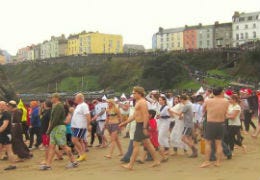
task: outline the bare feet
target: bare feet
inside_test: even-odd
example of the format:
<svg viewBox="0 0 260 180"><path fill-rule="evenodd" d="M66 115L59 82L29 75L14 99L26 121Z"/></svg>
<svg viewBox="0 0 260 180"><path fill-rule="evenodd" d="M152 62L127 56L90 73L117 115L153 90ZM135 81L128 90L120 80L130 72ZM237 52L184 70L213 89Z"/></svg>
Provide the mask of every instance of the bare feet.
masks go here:
<svg viewBox="0 0 260 180"><path fill-rule="evenodd" d="M247 151L247 149L245 145L242 145L242 149L245 154Z"/></svg>
<svg viewBox="0 0 260 180"><path fill-rule="evenodd" d="M209 167L212 163L209 161L205 161L201 164L200 168L204 168Z"/></svg>
<svg viewBox="0 0 260 180"><path fill-rule="evenodd" d="M214 166L219 167L220 167L221 163L218 161L217 160L214 164Z"/></svg>
<svg viewBox="0 0 260 180"><path fill-rule="evenodd" d="M128 164L124 165L121 165L121 167L123 167L125 169L129 170L133 170L133 167L132 167Z"/></svg>
<svg viewBox="0 0 260 180"><path fill-rule="evenodd" d="M110 159L113 157L110 155L106 155L103 157Z"/></svg>
<svg viewBox="0 0 260 180"><path fill-rule="evenodd" d="M162 159L161 162L162 163L164 163L168 161L169 159L166 157Z"/></svg>
<svg viewBox="0 0 260 180"><path fill-rule="evenodd" d="M152 167L156 167L160 166L160 162L155 162L150 166Z"/></svg>
<svg viewBox="0 0 260 180"><path fill-rule="evenodd" d="M24 160L19 158L15 160L16 163L23 162L24 162Z"/></svg>
<svg viewBox="0 0 260 180"><path fill-rule="evenodd" d="M169 151L165 151L164 154L165 155L169 155Z"/></svg>
<svg viewBox="0 0 260 180"><path fill-rule="evenodd" d="M253 134L250 136L255 139L257 139L257 135Z"/></svg>
<svg viewBox="0 0 260 180"><path fill-rule="evenodd" d="M42 165L46 165L46 161L43 161L39 164Z"/></svg>
<svg viewBox="0 0 260 180"><path fill-rule="evenodd" d="M118 154L119 157L122 157L123 155L123 153Z"/></svg>
<svg viewBox="0 0 260 180"><path fill-rule="evenodd" d="M247 135L250 134L246 131L243 132L244 135Z"/></svg>
<svg viewBox="0 0 260 180"><path fill-rule="evenodd" d="M176 152L172 153L169 155L173 156L177 156L179 154Z"/></svg>

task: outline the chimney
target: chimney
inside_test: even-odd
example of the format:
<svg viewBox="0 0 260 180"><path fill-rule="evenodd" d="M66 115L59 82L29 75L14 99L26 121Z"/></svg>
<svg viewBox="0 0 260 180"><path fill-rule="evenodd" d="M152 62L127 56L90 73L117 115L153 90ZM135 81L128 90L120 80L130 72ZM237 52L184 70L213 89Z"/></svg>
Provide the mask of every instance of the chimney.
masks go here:
<svg viewBox="0 0 260 180"><path fill-rule="evenodd" d="M162 33L164 29L161 27L159 27L159 32Z"/></svg>
<svg viewBox="0 0 260 180"><path fill-rule="evenodd" d="M239 17L240 13L237 11L235 11L233 17L234 18L235 17Z"/></svg>

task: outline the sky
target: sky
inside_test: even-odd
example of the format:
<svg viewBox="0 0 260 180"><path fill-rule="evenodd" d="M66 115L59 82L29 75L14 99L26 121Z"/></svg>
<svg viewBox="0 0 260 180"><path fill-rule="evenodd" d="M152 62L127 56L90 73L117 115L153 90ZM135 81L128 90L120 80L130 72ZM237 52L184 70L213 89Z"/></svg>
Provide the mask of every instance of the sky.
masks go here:
<svg viewBox="0 0 260 180"><path fill-rule="evenodd" d="M205 24L214 24L215 21L224 22L230 22L234 11L245 12L251 12L260 11L259 0L167 0L1 0L0 7L0 49L6 50L14 56L18 49L28 45L41 43L45 40L49 40L51 36L58 36L62 34L67 35L82 32L83 30L90 31L97 31L105 33L119 34L123 36L124 43L131 44L141 44L149 49L152 45L152 35L157 32L159 27L168 28L181 27L186 25L196 25L200 23Z"/></svg>

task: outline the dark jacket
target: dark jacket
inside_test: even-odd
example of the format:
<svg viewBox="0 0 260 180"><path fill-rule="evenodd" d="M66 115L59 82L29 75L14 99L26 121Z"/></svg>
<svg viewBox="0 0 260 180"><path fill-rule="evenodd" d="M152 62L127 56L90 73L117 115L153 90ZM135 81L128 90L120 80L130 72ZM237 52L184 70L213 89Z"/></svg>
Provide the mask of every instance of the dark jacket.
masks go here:
<svg viewBox="0 0 260 180"><path fill-rule="evenodd" d="M42 124L42 133L45 134L46 134L46 133L48 129L51 116L51 109L47 109L43 111L42 116L41 122Z"/></svg>

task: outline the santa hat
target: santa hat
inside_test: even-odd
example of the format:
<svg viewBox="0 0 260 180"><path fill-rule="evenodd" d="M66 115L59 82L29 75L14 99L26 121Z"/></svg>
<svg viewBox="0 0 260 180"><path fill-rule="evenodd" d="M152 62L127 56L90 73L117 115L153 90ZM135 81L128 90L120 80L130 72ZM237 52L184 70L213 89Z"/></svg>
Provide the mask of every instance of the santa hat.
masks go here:
<svg viewBox="0 0 260 180"><path fill-rule="evenodd" d="M248 95L252 95L252 93L253 93L251 89L247 88L249 89L246 89L245 91Z"/></svg>
<svg viewBox="0 0 260 180"><path fill-rule="evenodd" d="M229 96L232 96L233 95L233 91L231 90L226 90L225 94Z"/></svg>

